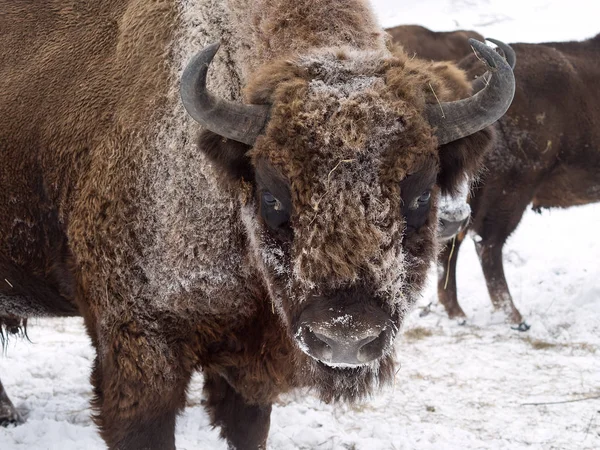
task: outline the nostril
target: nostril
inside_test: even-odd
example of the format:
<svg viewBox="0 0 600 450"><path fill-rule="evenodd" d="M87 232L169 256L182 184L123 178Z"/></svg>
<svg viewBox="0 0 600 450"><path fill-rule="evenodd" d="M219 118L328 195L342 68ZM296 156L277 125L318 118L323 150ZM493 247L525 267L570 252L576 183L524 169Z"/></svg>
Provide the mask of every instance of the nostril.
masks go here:
<svg viewBox="0 0 600 450"><path fill-rule="evenodd" d="M444 238L452 237L459 232L464 225L466 220L458 221L449 221L444 219L440 219L439 224L439 235Z"/></svg>
<svg viewBox="0 0 600 450"><path fill-rule="evenodd" d="M330 347L332 347L336 346L336 341L327 336L323 334L316 332L314 332L315 337Z"/></svg>
<svg viewBox="0 0 600 450"><path fill-rule="evenodd" d="M315 333L308 327L304 327L303 331L303 335L305 343L310 351L308 352L318 359L325 361L330 361L333 356L333 352L331 344L331 340L325 336L319 333Z"/></svg>
<svg viewBox="0 0 600 450"><path fill-rule="evenodd" d="M380 334L371 336L362 340L359 344L357 355L357 359L362 363L366 363L372 361L381 357L385 346L385 342L387 334L384 329Z"/></svg>
<svg viewBox="0 0 600 450"><path fill-rule="evenodd" d="M373 335L364 339L359 342L358 347L359 349L367 345L378 338L380 336L378 335Z"/></svg>
<svg viewBox="0 0 600 450"><path fill-rule="evenodd" d="M451 221L444 219L440 219L439 222L440 228L442 231L446 231L450 232L455 228L458 226L459 222Z"/></svg>

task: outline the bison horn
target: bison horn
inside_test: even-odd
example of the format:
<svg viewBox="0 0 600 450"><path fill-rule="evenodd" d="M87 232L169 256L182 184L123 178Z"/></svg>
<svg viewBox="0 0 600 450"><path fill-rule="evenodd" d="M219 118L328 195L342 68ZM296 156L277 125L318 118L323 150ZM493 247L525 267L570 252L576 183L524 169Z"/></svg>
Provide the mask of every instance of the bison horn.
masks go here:
<svg viewBox="0 0 600 450"><path fill-rule="evenodd" d="M506 60L513 70L516 63L516 55L513 49L508 45L500 41L490 38L485 39L497 45L498 48L496 49ZM487 71L481 76L480 76L472 82L473 94L474 94L480 91L485 87L486 87L489 81L490 75L489 71Z"/></svg>
<svg viewBox="0 0 600 450"><path fill-rule="evenodd" d="M488 66L491 73L490 79L480 91L468 98L452 102L429 104L426 112L429 122L435 129L435 134L438 139L438 143L442 145L476 133L498 120L508 109L514 96L515 88L515 81L513 72L509 64L504 58L491 48L480 42L469 38L469 43L484 59Z"/></svg>
<svg viewBox="0 0 600 450"><path fill-rule="evenodd" d="M250 145L253 145L256 139L263 131L268 120L270 107L266 105L247 105L223 100L216 97L207 90L206 83L208 69L221 44L215 43L207 46L192 58L185 69L181 78L180 93L183 104L190 116L204 127L220 136Z"/></svg>
<svg viewBox="0 0 600 450"><path fill-rule="evenodd" d="M504 54L506 60L512 69L514 69L516 64L516 54L511 46L501 41L491 38L487 38L485 39L495 44Z"/></svg>

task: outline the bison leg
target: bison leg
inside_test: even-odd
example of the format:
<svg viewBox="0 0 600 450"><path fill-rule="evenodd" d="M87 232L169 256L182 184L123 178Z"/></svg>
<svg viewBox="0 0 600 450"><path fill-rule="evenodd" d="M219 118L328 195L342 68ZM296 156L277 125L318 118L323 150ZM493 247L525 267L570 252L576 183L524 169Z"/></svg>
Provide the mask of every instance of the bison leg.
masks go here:
<svg viewBox="0 0 600 450"><path fill-rule="evenodd" d="M460 247L465 237L466 232L462 231L451 240L447 242L444 248L438 258L438 298L440 302L445 308L450 318L463 318L465 315L457 300L456 266Z"/></svg>
<svg viewBox="0 0 600 450"><path fill-rule="evenodd" d="M7 426L13 424L19 424L23 423L23 419L17 411L5 391L1 381L0 382L0 426Z"/></svg>
<svg viewBox="0 0 600 450"><path fill-rule="evenodd" d="M486 243L476 239L475 246L480 260L489 294L493 305L496 310L504 311L510 323L519 324L519 327L527 327L523 322L522 316L515 306L505 277L502 258L503 242L501 244L493 243Z"/></svg>
<svg viewBox="0 0 600 450"><path fill-rule="evenodd" d="M143 326L130 323L119 327L119 331L108 338L108 333L102 333L103 341L100 345L92 374L95 395L93 406L99 411L95 418L101 434L110 449L129 450L175 450L174 433L177 413L185 406L185 391L192 371L181 366L179 359L184 352L167 345L160 333L156 334L146 333Z"/></svg>
<svg viewBox="0 0 600 450"><path fill-rule="evenodd" d="M230 448L238 450L248 450L265 449L270 423L271 405L257 405L249 404L240 394L236 392L224 378L217 374L205 373L204 391L207 398L207 406L213 425L221 426L221 436L228 441Z"/></svg>
<svg viewBox="0 0 600 450"><path fill-rule="evenodd" d="M525 331L528 327L523 321L521 314L514 305L505 276L502 256L504 243L520 222L524 212L533 195L534 189L534 184L521 185L516 184L510 189L504 187L506 182L504 175L485 180L484 186L476 190L471 204L473 221L470 228L474 233L473 239L482 268L491 300L493 305L496 310L504 311L508 322L518 324L521 331Z"/></svg>

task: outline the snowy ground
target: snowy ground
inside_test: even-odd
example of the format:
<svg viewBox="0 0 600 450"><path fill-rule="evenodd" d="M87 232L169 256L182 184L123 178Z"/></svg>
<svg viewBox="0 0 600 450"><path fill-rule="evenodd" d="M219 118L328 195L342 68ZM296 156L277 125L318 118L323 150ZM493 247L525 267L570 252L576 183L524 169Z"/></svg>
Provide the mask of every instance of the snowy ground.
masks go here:
<svg viewBox="0 0 600 450"><path fill-rule="evenodd" d="M471 240L462 245L458 266L459 297L470 322L464 327L448 319L436 302L433 272L428 290L408 322L398 344L397 358L401 365L394 384L361 405L352 408L327 406L302 392L285 398L274 408L269 443L271 449L497 449L600 449L600 240L598 236L600 204L563 211L556 210L537 215L529 212L505 249L506 273L516 303L533 328L527 333L518 333L494 320L479 264ZM79 319L33 321L29 329L32 343L11 341L6 357L0 358L0 375L9 394L28 421L20 427L0 429L0 450L92 450L105 448L91 421L88 402L92 393L88 378L93 353ZM525 1L473 0L401 2L394 0L372 1L385 27L401 23L421 23L435 29L470 28L507 41L537 41L586 38L600 31L591 1ZM179 449L226 449L201 408L201 381L199 375L191 387L188 408L178 421L177 442ZM419 311L431 302L435 303L430 314L420 318ZM534 405L530 404L583 400L569 403Z"/></svg>

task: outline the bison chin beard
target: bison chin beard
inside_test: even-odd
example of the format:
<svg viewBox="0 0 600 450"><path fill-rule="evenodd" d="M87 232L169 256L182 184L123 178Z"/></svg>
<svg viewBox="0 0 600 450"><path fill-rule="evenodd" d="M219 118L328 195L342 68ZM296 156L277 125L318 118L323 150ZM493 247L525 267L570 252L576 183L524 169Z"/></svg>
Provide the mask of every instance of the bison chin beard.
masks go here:
<svg viewBox="0 0 600 450"><path fill-rule="evenodd" d="M363 366L349 367L331 367L317 360L307 357L307 363L309 367L309 379L307 384L317 391L319 397L324 403L339 402L347 402L351 403L359 401L372 394L374 390L384 386L393 380L394 372L393 346L391 347L392 352L371 363Z"/></svg>

